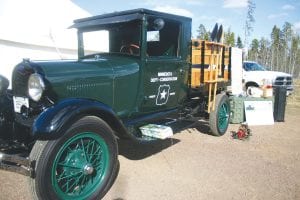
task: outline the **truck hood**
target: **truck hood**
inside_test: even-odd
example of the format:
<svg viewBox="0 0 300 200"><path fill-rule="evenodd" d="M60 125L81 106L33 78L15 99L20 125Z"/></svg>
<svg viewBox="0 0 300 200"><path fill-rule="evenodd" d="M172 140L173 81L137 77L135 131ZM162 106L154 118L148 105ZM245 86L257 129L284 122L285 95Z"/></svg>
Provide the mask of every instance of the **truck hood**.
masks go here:
<svg viewBox="0 0 300 200"><path fill-rule="evenodd" d="M129 57L117 55L102 55L96 58L98 59L68 60L64 61L60 60L56 61L29 61L23 62L16 66L13 75L13 88L15 95L26 96L28 78L31 73L40 73L44 78L46 83L46 87L49 94L53 94L53 99L57 100L69 97L88 98L98 100L104 103L111 104L113 97L114 89L120 84L119 80L127 79L136 81L139 73L140 66L137 59Z"/></svg>
<svg viewBox="0 0 300 200"><path fill-rule="evenodd" d="M51 79L53 78L57 79L58 77L62 77L65 79L74 77L78 78L79 77L83 78L93 76L109 76L113 75L113 69L123 67L127 69L127 70L122 71L122 74L118 73L117 76L125 75L129 73L136 72L139 70L139 64L135 60L122 56L117 56L105 55L107 56L102 56L96 59L69 60L45 61L34 61L42 70L47 78Z"/></svg>

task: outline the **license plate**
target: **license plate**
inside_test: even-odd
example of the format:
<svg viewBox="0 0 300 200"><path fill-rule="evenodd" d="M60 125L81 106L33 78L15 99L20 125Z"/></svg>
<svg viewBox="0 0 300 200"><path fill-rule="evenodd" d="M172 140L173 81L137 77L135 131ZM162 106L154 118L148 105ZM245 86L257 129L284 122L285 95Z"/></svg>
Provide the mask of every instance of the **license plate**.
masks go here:
<svg viewBox="0 0 300 200"><path fill-rule="evenodd" d="M13 99L14 103L14 108L15 112L20 113L21 113L21 110L22 106L26 106L24 107L29 108L29 99L24 97L15 97L14 95Z"/></svg>

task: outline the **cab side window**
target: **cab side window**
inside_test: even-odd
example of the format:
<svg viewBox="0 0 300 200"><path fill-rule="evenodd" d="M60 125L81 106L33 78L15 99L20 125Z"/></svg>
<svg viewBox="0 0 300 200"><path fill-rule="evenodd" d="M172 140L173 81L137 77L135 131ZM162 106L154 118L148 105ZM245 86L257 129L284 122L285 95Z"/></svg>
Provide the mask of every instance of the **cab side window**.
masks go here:
<svg viewBox="0 0 300 200"><path fill-rule="evenodd" d="M118 24L110 28L110 52L117 52L130 55L138 56L140 55L141 35L141 26L139 22L140 21L133 21L131 22L130 22Z"/></svg>
<svg viewBox="0 0 300 200"><path fill-rule="evenodd" d="M149 18L148 20L147 37L147 56L152 57L156 56L167 57L178 57L179 43L180 28L180 24L169 20L166 20L158 18Z"/></svg>

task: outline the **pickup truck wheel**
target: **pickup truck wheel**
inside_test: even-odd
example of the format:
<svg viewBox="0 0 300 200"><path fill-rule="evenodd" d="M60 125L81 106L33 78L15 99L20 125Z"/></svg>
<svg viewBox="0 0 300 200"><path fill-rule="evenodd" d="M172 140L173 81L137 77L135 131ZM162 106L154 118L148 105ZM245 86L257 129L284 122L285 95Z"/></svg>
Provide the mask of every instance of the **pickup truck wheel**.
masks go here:
<svg viewBox="0 0 300 200"><path fill-rule="evenodd" d="M256 91L260 88L257 86L248 86L246 89L246 94L249 96L255 95L256 94L255 90Z"/></svg>
<svg viewBox="0 0 300 200"><path fill-rule="evenodd" d="M212 134L216 136L220 136L224 135L227 130L229 124L230 110L229 98L228 97L226 94L218 94L216 97L216 104L214 111L211 112L209 116L209 123Z"/></svg>
<svg viewBox="0 0 300 200"><path fill-rule="evenodd" d="M30 179L30 188L34 199L61 199L65 200L70 199L74 200L91 199L101 199L107 193L117 176L119 168L119 163L117 158L118 153L116 140L110 127L105 122L98 118L89 116L81 119L76 122L68 129L64 135L56 140L50 141L37 141L32 150L30 156L30 160L36 160L35 173L35 177Z"/></svg>

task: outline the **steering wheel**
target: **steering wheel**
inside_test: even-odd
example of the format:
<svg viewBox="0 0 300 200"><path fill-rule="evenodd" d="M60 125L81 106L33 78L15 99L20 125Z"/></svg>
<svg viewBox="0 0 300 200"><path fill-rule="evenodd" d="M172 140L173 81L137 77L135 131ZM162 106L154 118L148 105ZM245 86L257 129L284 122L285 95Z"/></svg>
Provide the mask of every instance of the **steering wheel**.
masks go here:
<svg viewBox="0 0 300 200"><path fill-rule="evenodd" d="M128 44L126 45L122 45L120 49L120 52L123 53L129 54L132 55L139 55L140 51L140 47L138 45L134 44Z"/></svg>

